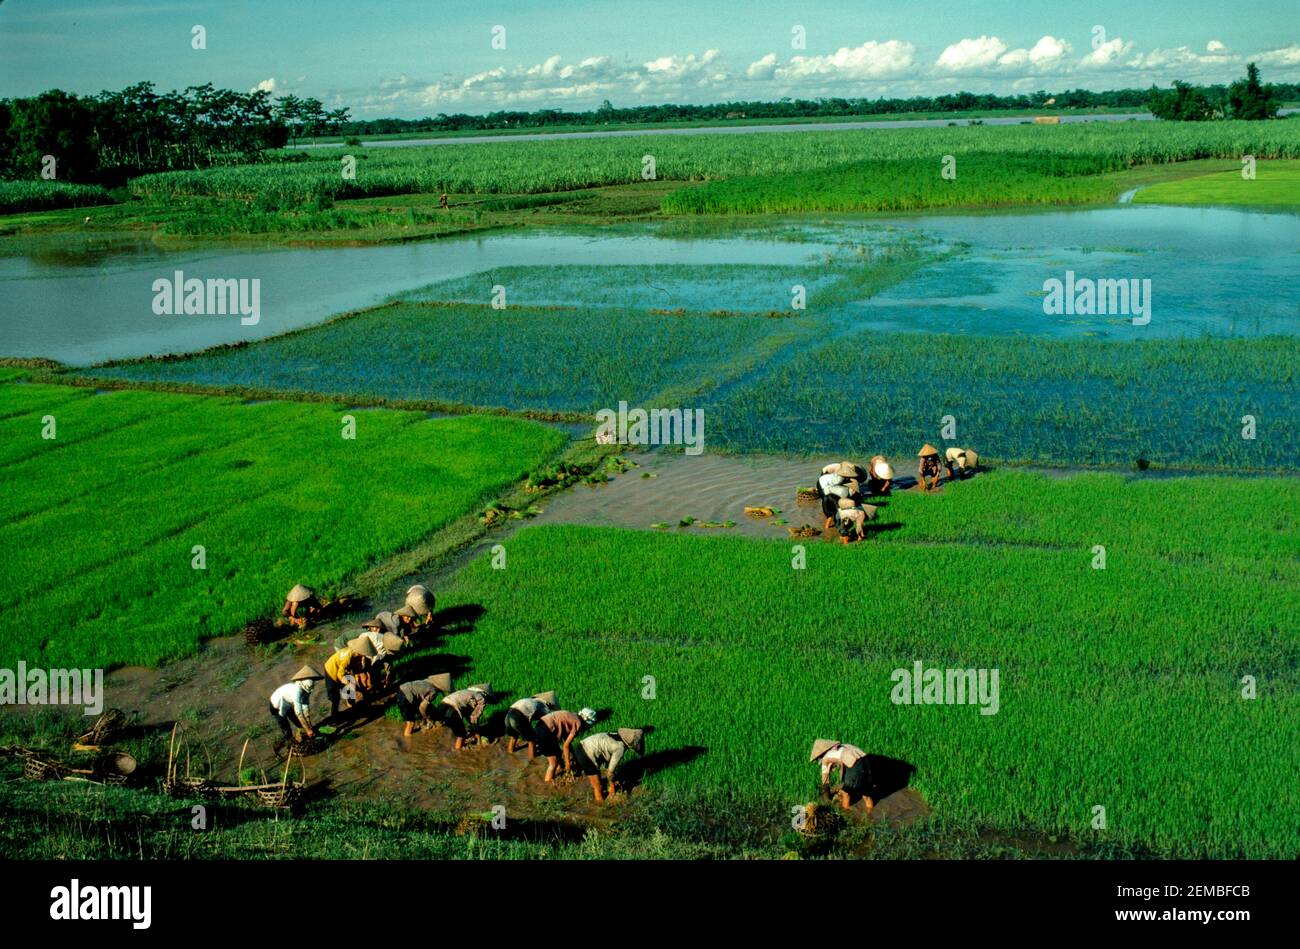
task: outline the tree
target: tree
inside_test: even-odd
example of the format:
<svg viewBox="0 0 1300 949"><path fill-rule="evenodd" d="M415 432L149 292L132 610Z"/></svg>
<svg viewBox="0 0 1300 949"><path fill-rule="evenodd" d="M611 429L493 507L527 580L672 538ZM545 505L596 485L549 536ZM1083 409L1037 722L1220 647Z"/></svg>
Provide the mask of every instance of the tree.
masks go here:
<svg viewBox="0 0 1300 949"><path fill-rule="evenodd" d="M1246 79L1233 82L1228 90L1228 113L1230 118L1245 120L1259 120L1276 118L1278 109L1277 103L1272 100L1269 93L1261 83L1259 77L1259 72L1255 63L1249 63L1247 69Z"/></svg>
<svg viewBox="0 0 1300 949"><path fill-rule="evenodd" d="M1172 91L1161 91L1153 85L1148 97L1148 104L1152 114L1161 119L1177 121L1206 121L1215 117L1215 111L1204 93L1199 89L1181 81L1174 81Z"/></svg>

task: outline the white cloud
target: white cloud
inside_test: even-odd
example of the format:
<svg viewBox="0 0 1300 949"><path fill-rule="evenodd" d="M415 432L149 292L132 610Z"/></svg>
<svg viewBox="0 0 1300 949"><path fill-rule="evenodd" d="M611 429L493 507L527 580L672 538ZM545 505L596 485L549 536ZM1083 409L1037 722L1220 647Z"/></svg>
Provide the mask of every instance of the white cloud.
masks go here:
<svg viewBox="0 0 1300 949"><path fill-rule="evenodd" d="M282 91L282 87L274 77L270 77L257 83L253 88L248 91L252 92L265 91L274 95L278 94Z"/></svg>
<svg viewBox="0 0 1300 949"><path fill-rule="evenodd" d="M1286 47L1264 52L1250 58L1250 61L1255 62L1262 67L1267 66L1277 67L1285 69L1300 67L1300 45L1293 45Z"/></svg>
<svg viewBox="0 0 1300 949"><path fill-rule="evenodd" d="M753 80L770 80L775 74L777 63L777 57L775 53L769 53L751 64L746 70L746 78Z"/></svg>
<svg viewBox="0 0 1300 949"><path fill-rule="evenodd" d="M1225 44L1218 40L1210 40L1206 45L1206 51L1209 53L1225 53L1229 50Z"/></svg>
<svg viewBox="0 0 1300 949"><path fill-rule="evenodd" d="M1007 49L1007 45L996 37L982 36L977 39L966 38L944 49L935 64L938 69L957 72L988 68L996 64L999 58Z"/></svg>
<svg viewBox="0 0 1300 949"><path fill-rule="evenodd" d="M775 79L796 81L809 79L850 80L874 79L905 74L913 65L914 47L909 43L890 40L885 42L869 41L857 47L842 47L833 54L822 56L794 56L786 64L775 67ZM766 61L769 57L765 57L754 66ZM769 54L774 61L774 54Z"/></svg>
<svg viewBox="0 0 1300 949"><path fill-rule="evenodd" d="M1022 68L1046 69L1062 64L1066 56L1072 49L1071 45L1065 40L1045 35L1030 49L1012 49L998 58L998 66L1006 68Z"/></svg>
<svg viewBox="0 0 1300 949"><path fill-rule="evenodd" d="M1133 44L1124 42L1121 38L1117 37L1096 47L1080 61L1080 65L1087 67L1102 67L1113 66L1124 56L1129 54L1133 48Z"/></svg>

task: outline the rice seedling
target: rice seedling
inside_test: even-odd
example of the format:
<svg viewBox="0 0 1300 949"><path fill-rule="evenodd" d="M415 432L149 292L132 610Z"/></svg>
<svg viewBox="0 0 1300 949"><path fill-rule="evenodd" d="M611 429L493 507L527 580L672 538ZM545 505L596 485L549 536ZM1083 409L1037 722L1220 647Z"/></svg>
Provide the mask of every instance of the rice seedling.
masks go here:
<svg viewBox="0 0 1300 949"><path fill-rule="evenodd" d="M142 392L90 395L88 390L8 384L0 387L5 434L0 474L8 504L0 528L1 666L20 659L66 667L148 663L185 656L203 637L232 633L251 618L272 611L287 588L303 579L328 590L463 515L563 447L565 434L527 421L479 416L430 420L417 413L386 411L356 412L356 439L341 438L341 406L282 402L242 405L239 401ZM43 440L41 418L50 413L58 420L57 438ZM202 568L195 568L196 545L204 548Z"/></svg>
<svg viewBox="0 0 1300 949"><path fill-rule="evenodd" d="M637 401L668 387L692 382L785 331L784 322L757 316L718 318L695 315L671 318L629 311L620 312L612 322L608 311L513 307L497 311L487 306L395 304L251 346L215 350L191 359L131 363L95 369L95 376L314 391L332 395L363 394L398 399L438 399L477 406L592 411L626 400Z"/></svg>
<svg viewBox="0 0 1300 949"><path fill-rule="evenodd" d="M1129 342L864 332L801 353L784 363L720 390L707 399L711 449L796 454L818 452L911 455L923 440L932 439L945 415L958 419L960 438L999 460L1128 466L1140 457L1168 466L1213 466L1294 470L1300 412L1295 366L1300 365L1300 341L1291 336L1250 339L1157 339ZM1268 421L1268 434L1243 439L1241 417L1247 413Z"/></svg>
<svg viewBox="0 0 1300 949"><path fill-rule="evenodd" d="M1297 645L1279 627L1300 593L1300 573L1286 552L1296 533L1300 486L1288 479L1244 482L1211 477L1131 484L1114 475L1059 481L1041 475L992 473L952 487L941 497L896 497L886 509L904 527L880 533L857 548L809 543L804 569L792 569L789 543L695 533L550 526L529 528L509 540L510 569L492 571L486 559L467 566L445 593L446 603L482 606L483 618L455 647L473 658L473 673L518 690L543 680L578 702L611 708L613 721L655 726L649 755L673 762L675 749L702 748L702 754L671 765L646 764L646 789L689 808L708 799L776 819L812 796L818 776L806 759L812 737L834 737L917 765L914 785L943 818L965 827L1037 832L1168 856L1288 856L1297 849L1295 773L1300 757L1287 725L1297 715ZM1000 670L999 708L990 715L971 705L911 705L893 701L894 673L919 661L928 667ZM1257 699L1243 699L1239 679L1249 672L1262 684ZM1107 831L1092 830L1093 806L1106 807ZM1107 546L1106 570L1093 569L1094 543ZM1215 525L1212 533L1185 529L1203 515ZM645 676L655 677L654 700L644 698Z"/></svg>

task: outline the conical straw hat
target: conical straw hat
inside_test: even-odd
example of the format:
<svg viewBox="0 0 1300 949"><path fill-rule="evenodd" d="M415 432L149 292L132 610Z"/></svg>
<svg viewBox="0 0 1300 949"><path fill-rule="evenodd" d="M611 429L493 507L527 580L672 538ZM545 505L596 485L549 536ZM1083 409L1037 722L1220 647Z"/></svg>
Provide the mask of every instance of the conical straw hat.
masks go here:
<svg viewBox="0 0 1300 949"><path fill-rule="evenodd" d="M371 629L383 629L385 624L377 617L371 619L363 621L360 625L364 628Z"/></svg>
<svg viewBox="0 0 1300 949"><path fill-rule="evenodd" d="M303 666L292 677L291 681L300 681L308 679L323 679L323 676L318 672L309 664Z"/></svg>
<svg viewBox="0 0 1300 949"><path fill-rule="evenodd" d="M839 474L847 479L856 478L860 469L857 463L845 461L840 463L839 468Z"/></svg>
<svg viewBox="0 0 1300 949"><path fill-rule="evenodd" d="M287 601L293 603L303 602L315 596L315 592L312 588L300 583L294 586L289 592L286 597Z"/></svg>
<svg viewBox="0 0 1300 949"><path fill-rule="evenodd" d="M621 728L617 730L619 736L627 746L638 753L644 753L644 731L641 729L635 729Z"/></svg>
<svg viewBox="0 0 1300 949"><path fill-rule="evenodd" d="M918 457L923 457L931 455L938 455L938 449L926 442L918 453Z"/></svg>
<svg viewBox="0 0 1300 949"><path fill-rule="evenodd" d="M382 642L384 650L389 653L395 653L401 650L404 645L402 638L396 635L385 632L382 636Z"/></svg>
<svg viewBox="0 0 1300 949"><path fill-rule="evenodd" d="M445 693L449 693L452 688L452 676L448 673L439 673L441 674L430 675L425 679L436 688Z"/></svg>
<svg viewBox="0 0 1300 949"><path fill-rule="evenodd" d="M870 520L874 519L878 510L878 506L869 504L861 505L861 509L865 512L866 518Z"/></svg>
<svg viewBox="0 0 1300 949"><path fill-rule="evenodd" d="M394 611L395 616L403 617L412 619L416 619L418 615L415 609L408 605L406 605Z"/></svg>
<svg viewBox="0 0 1300 949"><path fill-rule="evenodd" d="M841 498L838 502L838 506L840 510L845 510L854 508L856 506L856 502L849 498Z"/></svg>
<svg viewBox="0 0 1300 949"><path fill-rule="evenodd" d="M973 450L967 449L966 452L966 467L973 469L977 468L979 459L978 453Z"/></svg>
<svg viewBox="0 0 1300 949"><path fill-rule="evenodd" d="M490 695L492 691L490 684L485 683L481 683L467 687L473 690L477 690Z"/></svg>
<svg viewBox="0 0 1300 949"><path fill-rule="evenodd" d="M815 762L830 750L837 746L839 742L826 739L816 739L813 744L809 762Z"/></svg>
<svg viewBox="0 0 1300 949"><path fill-rule="evenodd" d="M376 657L377 653L369 637L363 635L349 641L347 645L350 650L354 653L365 658L372 659Z"/></svg>
<svg viewBox="0 0 1300 949"><path fill-rule="evenodd" d="M410 588L406 595L405 602L418 616L433 612L436 602L436 597L422 586L417 585Z"/></svg>
<svg viewBox="0 0 1300 949"><path fill-rule="evenodd" d="M892 480L894 477L894 472L891 466L883 458L873 464L873 473L875 477L881 480Z"/></svg>
<svg viewBox="0 0 1300 949"><path fill-rule="evenodd" d="M558 703L558 698L557 693L553 690L535 694L533 697L549 706L555 707Z"/></svg>

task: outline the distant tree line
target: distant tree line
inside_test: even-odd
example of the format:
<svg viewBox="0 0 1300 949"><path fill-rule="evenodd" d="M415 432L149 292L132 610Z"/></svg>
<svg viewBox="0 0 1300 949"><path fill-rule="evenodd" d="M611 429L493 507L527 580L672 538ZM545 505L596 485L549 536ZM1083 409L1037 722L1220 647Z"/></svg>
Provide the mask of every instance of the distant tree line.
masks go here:
<svg viewBox="0 0 1300 949"><path fill-rule="evenodd" d="M1080 89L1052 93L1046 91L1004 96L963 92L938 96L885 99L851 98L782 99L774 102L734 101L703 105L662 104L615 108L608 100L595 110L580 112L547 109L532 111L495 111L485 115L447 114L410 120L390 118L344 122L340 134L356 136L410 132L435 132L513 128L541 128L561 125L588 126L750 118L785 119L819 117L884 116L908 113L1107 108L1132 109L1152 108L1152 96L1160 90L1153 90L1129 89L1096 92ZM1220 111L1230 112L1230 90L1240 84L1187 88L1198 89L1211 103L1222 103ZM1274 102L1300 100L1300 83L1262 86Z"/></svg>
<svg viewBox="0 0 1300 949"><path fill-rule="evenodd" d="M80 96L55 89L27 98L0 99L0 178L40 178L51 156L55 181L115 184L142 173L258 160L266 149L277 148L301 136L337 133L348 119L348 110L326 111L319 100L285 96L273 100L268 91L241 93L204 84L166 93L157 93L152 83L141 82L119 91L105 91L93 96Z"/></svg>
<svg viewBox="0 0 1300 949"><path fill-rule="evenodd" d="M1296 100L1299 86L1295 84L1263 85L1256 64L1249 63L1246 78L1234 82L1226 88L1222 86L1199 87L1175 80L1171 90L1161 90L1155 87L1150 90L1147 104L1151 112L1159 118L1180 121L1204 121L1218 119L1259 120L1276 118L1281 101Z"/></svg>

